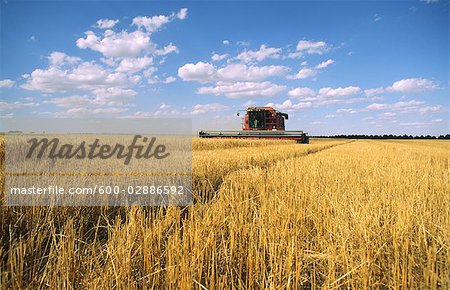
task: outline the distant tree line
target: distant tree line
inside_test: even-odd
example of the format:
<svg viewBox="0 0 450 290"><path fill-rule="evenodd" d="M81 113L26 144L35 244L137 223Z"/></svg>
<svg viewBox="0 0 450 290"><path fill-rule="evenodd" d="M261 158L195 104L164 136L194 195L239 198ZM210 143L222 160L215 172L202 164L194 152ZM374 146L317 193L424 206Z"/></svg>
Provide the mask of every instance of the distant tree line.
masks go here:
<svg viewBox="0 0 450 290"><path fill-rule="evenodd" d="M310 136L313 138L339 138L360 139L438 139L449 140L450 138L450 134L436 136L426 135L415 136L411 135L394 135L390 134L378 135L353 134L351 135L341 134L339 134L341 135L325 136Z"/></svg>

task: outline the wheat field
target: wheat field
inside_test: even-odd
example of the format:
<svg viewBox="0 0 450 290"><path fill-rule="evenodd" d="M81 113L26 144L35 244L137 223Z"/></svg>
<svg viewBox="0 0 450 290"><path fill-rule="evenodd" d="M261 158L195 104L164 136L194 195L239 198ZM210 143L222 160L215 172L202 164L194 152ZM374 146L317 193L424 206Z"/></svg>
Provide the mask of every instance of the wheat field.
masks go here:
<svg viewBox="0 0 450 290"><path fill-rule="evenodd" d="M301 145L286 141L194 140L193 145L193 185L195 204L186 208L172 207L10 207L2 205L0 215L0 289L44 288L55 289L139 289L143 288L168 289L281 289L338 288L373 289L450 288L450 201L449 170L450 142L438 140L379 141L371 140L336 140L313 139L310 145ZM3 166L4 146L2 141L0 153ZM2 184L5 177L2 170Z"/></svg>

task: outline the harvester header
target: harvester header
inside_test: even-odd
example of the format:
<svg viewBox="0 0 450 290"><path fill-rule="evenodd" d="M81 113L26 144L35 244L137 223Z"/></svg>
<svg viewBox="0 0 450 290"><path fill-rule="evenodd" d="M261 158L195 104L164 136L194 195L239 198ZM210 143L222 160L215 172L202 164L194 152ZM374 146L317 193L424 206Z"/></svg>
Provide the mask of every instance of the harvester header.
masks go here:
<svg viewBox="0 0 450 290"><path fill-rule="evenodd" d="M249 107L246 111L246 113L243 119L242 127L242 131L199 131L199 137L204 138L227 138L250 139L271 139L294 140L298 143L309 143L309 138L308 134L302 131L285 131L285 120L288 120L288 114L277 111L271 107Z"/></svg>

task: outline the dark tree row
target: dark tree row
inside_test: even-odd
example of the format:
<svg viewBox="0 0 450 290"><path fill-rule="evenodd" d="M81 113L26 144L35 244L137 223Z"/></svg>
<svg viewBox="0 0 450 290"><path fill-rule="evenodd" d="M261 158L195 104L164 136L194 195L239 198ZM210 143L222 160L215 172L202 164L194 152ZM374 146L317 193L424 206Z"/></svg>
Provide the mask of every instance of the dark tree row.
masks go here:
<svg viewBox="0 0 450 290"><path fill-rule="evenodd" d="M418 136L408 135L394 135L390 134L378 135L374 135L354 134L350 135L340 134L341 135L325 136L310 136L313 138L339 138L360 139L442 139L449 140L450 138L450 134L443 135L437 136L426 135L426 136L422 135Z"/></svg>

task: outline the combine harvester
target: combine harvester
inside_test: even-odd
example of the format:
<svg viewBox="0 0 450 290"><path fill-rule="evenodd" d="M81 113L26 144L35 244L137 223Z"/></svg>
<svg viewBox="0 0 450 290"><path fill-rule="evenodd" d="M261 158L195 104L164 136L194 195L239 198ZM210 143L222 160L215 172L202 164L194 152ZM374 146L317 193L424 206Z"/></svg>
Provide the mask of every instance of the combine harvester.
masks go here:
<svg viewBox="0 0 450 290"><path fill-rule="evenodd" d="M308 134L302 131L285 131L285 122L288 118L288 114L277 111L271 107L251 107L246 110L246 113L243 122L243 131L200 131L197 135L201 138L225 138L248 139L267 139L294 140L298 143L309 144L309 138Z"/></svg>

